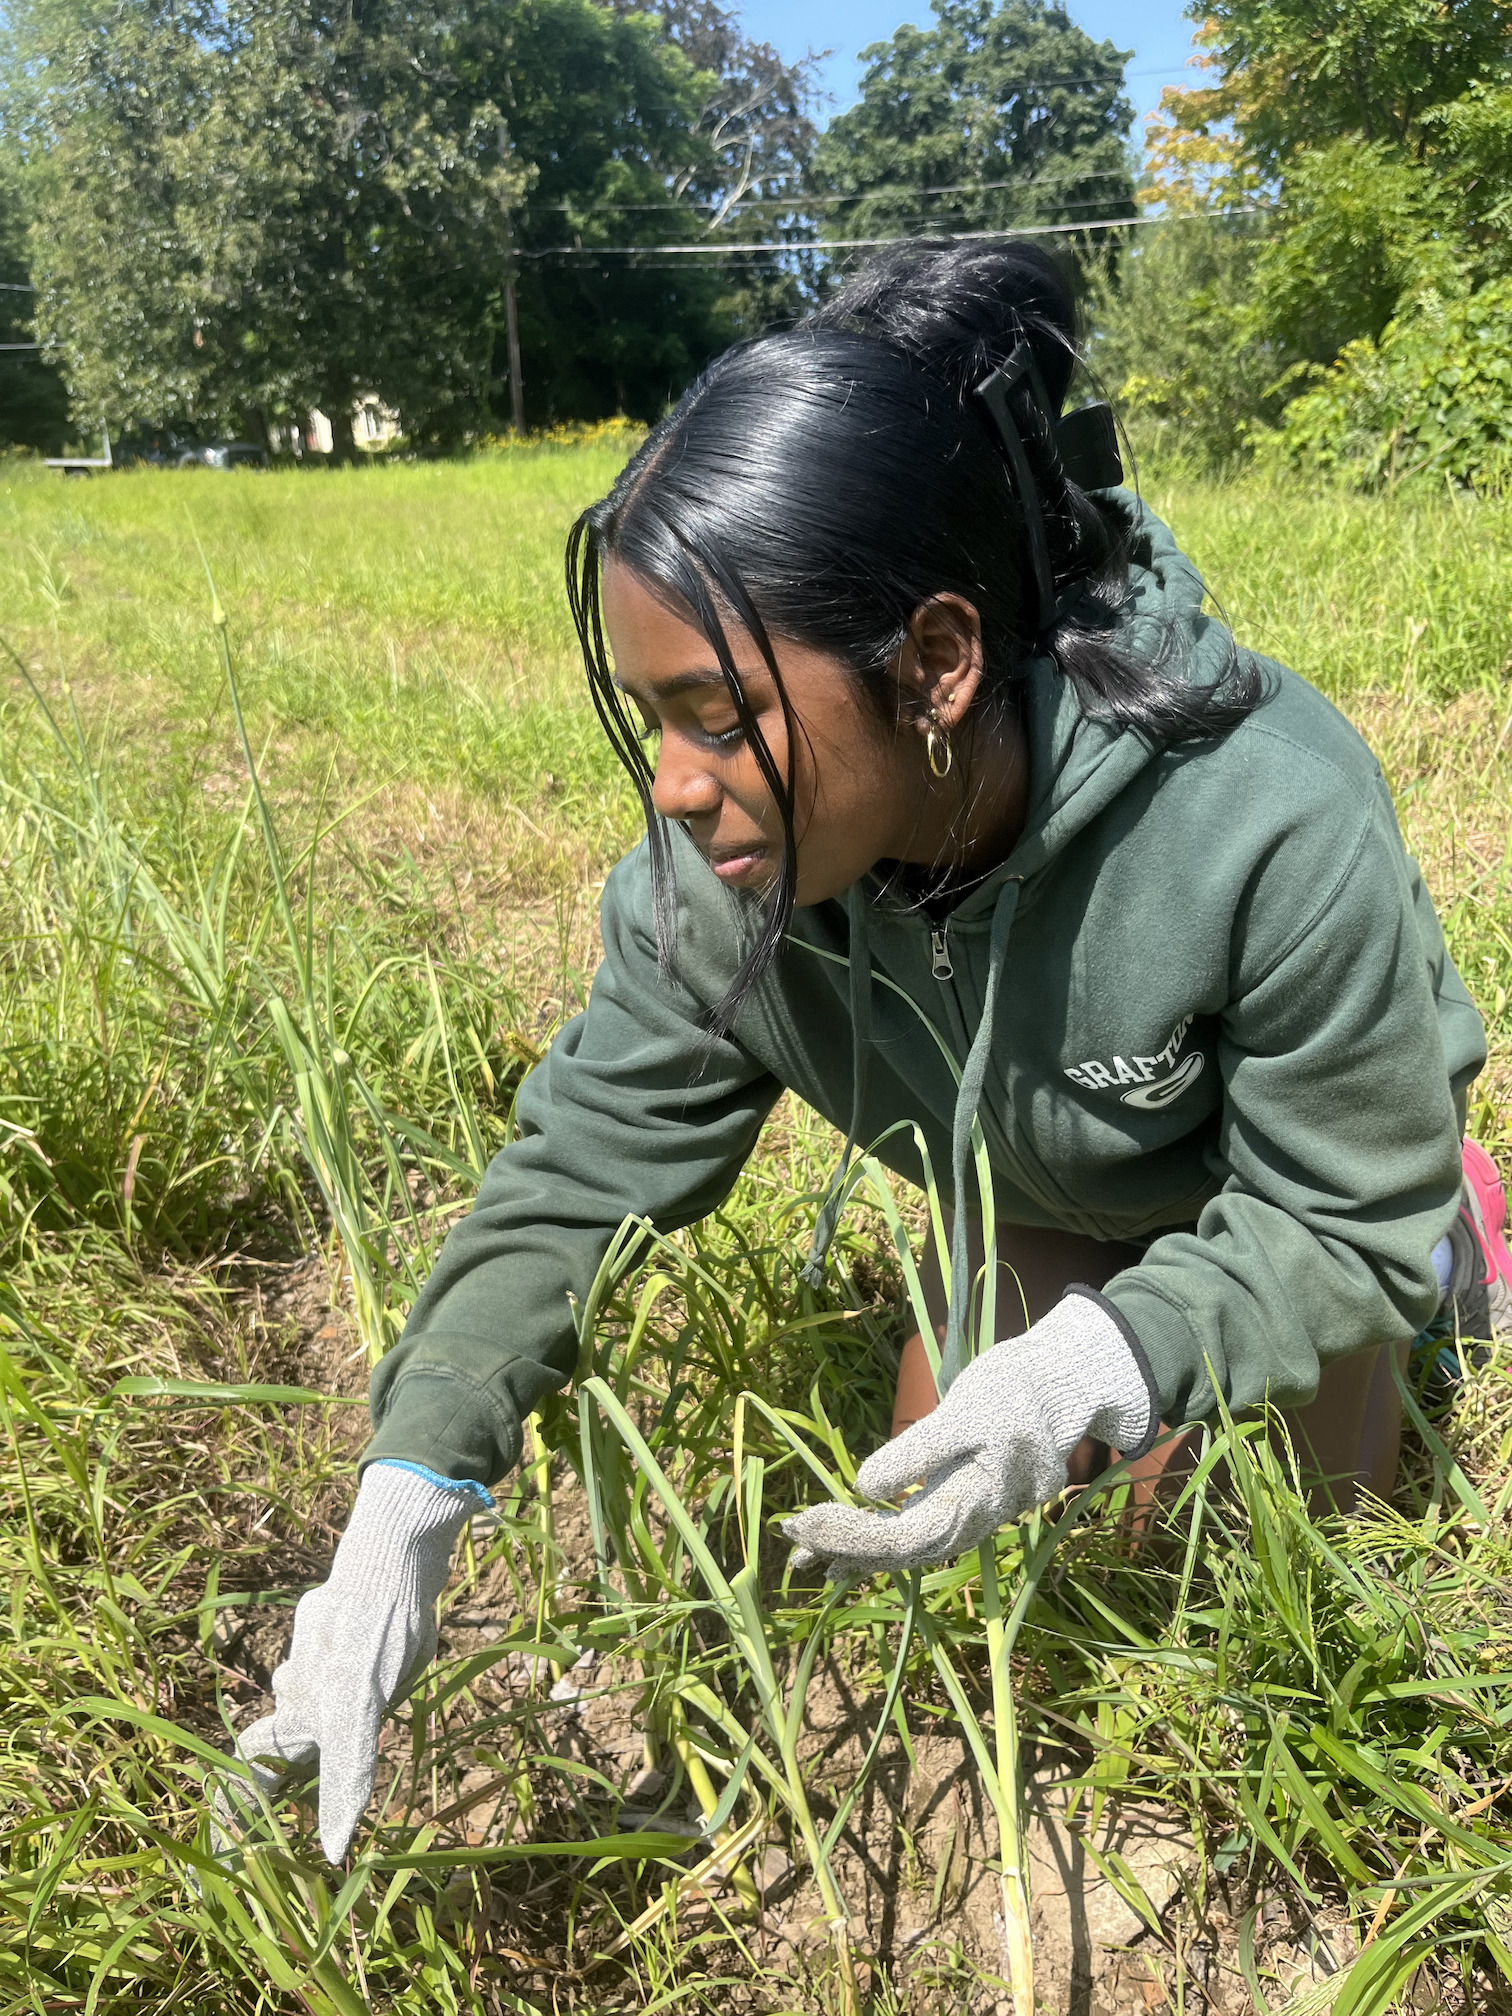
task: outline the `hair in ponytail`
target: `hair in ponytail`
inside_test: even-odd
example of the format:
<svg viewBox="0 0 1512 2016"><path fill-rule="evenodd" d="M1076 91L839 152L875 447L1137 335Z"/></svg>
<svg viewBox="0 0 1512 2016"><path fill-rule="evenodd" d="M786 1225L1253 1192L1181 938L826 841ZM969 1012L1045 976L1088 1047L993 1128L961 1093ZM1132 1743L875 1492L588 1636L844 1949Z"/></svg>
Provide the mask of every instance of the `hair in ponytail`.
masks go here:
<svg viewBox="0 0 1512 2016"><path fill-rule="evenodd" d="M975 389L1026 342L1054 413L1063 406L1078 358L1075 294L1056 261L1029 240L986 244L907 242L878 259L798 329L734 348L715 362L649 436L607 497L580 517L567 544L568 593L596 707L647 811L661 958L670 964L674 915L669 850L651 799L652 771L610 672L598 602L603 561L613 556L654 590L689 609L712 646L739 718L783 818L784 862L748 955L713 1023L723 1029L779 950L791 916L796 875L791 773L781 776L747 706L724 626L733 620L755 641L787 706L770 638L787 638L840 657L885 719L895 718L890 671L915 610L933 595L955 592L977 607L982 627L986 705L1008 703L1030 657L1050 655L1088 712L1161 746L1222 735L1255 707L1259 676L1236 651L1217 683L1194 684L1179 675L1174 641L1133 651L1125 639L1129 521L1111 500L1083 492L1064 471L1050 419L1025 387L1010 404L1043 518L1057 617L1042 631L1039 593L1028 559L1028 528L1001 443Z"/></svg>

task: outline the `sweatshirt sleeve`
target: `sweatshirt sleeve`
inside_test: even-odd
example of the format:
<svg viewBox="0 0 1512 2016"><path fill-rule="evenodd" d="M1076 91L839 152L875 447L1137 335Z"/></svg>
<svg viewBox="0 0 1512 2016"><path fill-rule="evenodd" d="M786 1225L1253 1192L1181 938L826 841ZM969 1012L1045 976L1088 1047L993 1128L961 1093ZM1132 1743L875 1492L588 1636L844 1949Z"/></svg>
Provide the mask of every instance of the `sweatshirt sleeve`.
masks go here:
<svg viewBox="0 0 1512 2016"><path fill-rule="evenodd" d="M1218 1157L1223 1186L1203 1209L1195 1230L1160 1236L1137 1265L1115 1277L1104 1291L1133 1326L1150 1360L1167 1422L1199 1418L1213 1411L1216 1390L1235 1411L1263 1402L1298 1403L1313 1396L1322 1365L1363 1348L1410 1339L1432 1316L1439 1294L1429 1255L1453 1219L1462 1185L1456 1098L1474 1070L1479 1022L1467 995L1445 1019L1437 997L1447 961L1437 923L1425 935L1419 891L1383 785L1375 795L1352 847L1340 848L1338 876L1261 971L1241 976L1219 1023L1218 1060L1224 1086Z"/></svg>
<svg viewBox="0 0 1512 2016"><path fill-rule="evenodd" d="M610 876L600 911L604 953L586 1011L565 1026L519 1092L517 1137L489 1164L472 1212L453 1229L395 1347L374 1369L369 1396L374 1435L362 1459L405 1458L445 1476L494 1483L520 1456L523 1418L576 1368L577 1346L572 1300L584 1301L610 1242L628 1215L644 1216L664 1232L697 1221L726 1198L782 1088L737 1041L706 1036L703 1006L673 977L659 971L650 923L649 880L642 848Z"/></svg>

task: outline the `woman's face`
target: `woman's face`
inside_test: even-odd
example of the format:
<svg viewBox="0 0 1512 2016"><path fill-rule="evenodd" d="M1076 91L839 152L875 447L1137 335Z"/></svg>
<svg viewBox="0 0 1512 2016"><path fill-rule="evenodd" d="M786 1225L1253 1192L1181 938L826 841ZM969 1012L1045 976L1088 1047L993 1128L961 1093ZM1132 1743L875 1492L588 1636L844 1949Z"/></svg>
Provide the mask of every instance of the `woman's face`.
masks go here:
<svg viewBox="0 0 1512 2016"><path fill-rule="evenodd" d="M656 739L654 803L661 816L682 825L721 881L758 894L771 886L781 867L784 837L777 807L747 742L713 651L698 624L659 601L631 571L611 559L603 571L603 611L618 682ZM798 845L797 904L812 904L839 894L881 859L918 858L919 826L929 798L921 735L889 729L863 695L842 661L809 646L774 640L774 649L797 727L793 824ZM781 777L788 771L788 730L776 685L754 640L733 627L728 638L748 701Z"/></svg>

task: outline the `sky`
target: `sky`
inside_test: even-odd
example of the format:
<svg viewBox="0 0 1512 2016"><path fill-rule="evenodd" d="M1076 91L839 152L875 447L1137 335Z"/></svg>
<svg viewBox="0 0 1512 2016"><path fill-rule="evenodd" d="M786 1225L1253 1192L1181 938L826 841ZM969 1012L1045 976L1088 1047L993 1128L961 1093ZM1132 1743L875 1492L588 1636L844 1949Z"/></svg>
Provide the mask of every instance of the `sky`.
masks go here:
<svg viewBox="0 0 1512 2016"><path fill-rule="evenodd" d="M860 68L857 57L861 47L888 38L904 20L926 27L930 19L928 0L747 0L738 8L746 30L755 40L771 41L789 61L810 49L835 51L823 67L823 81L835 100L823 117L844 109L855 101ZM1117 46L1135 51L1127 70L1127 89L1136 111L1134 137L1142 136L1144 115L1155 108L1163 86L1181 82L1195 24L1185 17L1183 0L1068 0L1069 15L1094 39L1111 38Z"/></svg>

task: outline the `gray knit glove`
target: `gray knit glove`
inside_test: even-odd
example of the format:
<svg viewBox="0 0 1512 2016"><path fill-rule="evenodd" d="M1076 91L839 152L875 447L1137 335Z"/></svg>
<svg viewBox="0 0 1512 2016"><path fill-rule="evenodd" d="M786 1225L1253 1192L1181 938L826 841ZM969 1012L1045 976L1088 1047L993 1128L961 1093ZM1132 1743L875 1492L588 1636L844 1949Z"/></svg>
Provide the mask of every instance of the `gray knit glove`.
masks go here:
<svg viewBox="0 0 1512 2016"><path fill-rule="evenodd" d="M1023 1336L999 1343L964 1368L936 1409L870 1456L857 1474L857 1491L870 1499L889 1500L923 1478L926 1486L898 1512L874 1513L836 1502L813 1507L784 1522L783 1531L795 1544L795 1569L826 1558L832 1580L934 1565L966 1550L1066 1487L1068 1455L1088 1433L1130 1455L1143 1454L1158 1427L1158 1408L1143 1352L1112 1305L1090 1290L1074 1289Z"/></svg>
<svg viewBox="0 0 1512 2016"><path fill-rule="evenodd" d="M276 1793L289 1766L320 1760L319 1829L322 1848L332 1864L342 1859L372 1793L381 1721L404 1685L426 1665L436 1650L436 1610L457 1535L470 1516L493 1501L482 1485L452 1482L400 1463L379 1461L367 1468L327 1582L306 1594L296 1607L290 1654L271 1676L277 1710L240 1733L235 1747L266 1793ZM269 1769L259 1758L279 1759L281 1769Z"/></svg>

